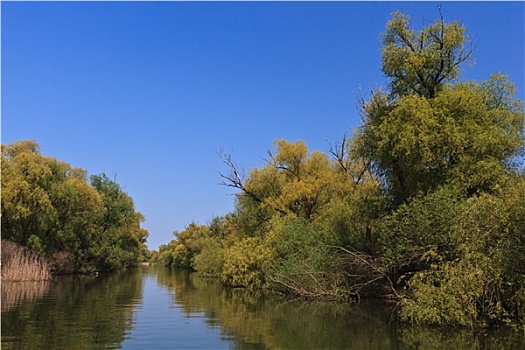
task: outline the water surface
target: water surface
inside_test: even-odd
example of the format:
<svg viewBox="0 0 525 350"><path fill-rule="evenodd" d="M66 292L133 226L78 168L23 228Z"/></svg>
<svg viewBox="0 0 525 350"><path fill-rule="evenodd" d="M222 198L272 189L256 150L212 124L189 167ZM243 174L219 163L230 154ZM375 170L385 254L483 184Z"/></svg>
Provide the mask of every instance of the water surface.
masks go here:
<svg viewBox="0 0 525 350"><path fill-rule="evenodd" d="M200 278L195 274L163 268L144 267L123 272L93 276L75 276L61 277L51 283L2 283L1 349L232 349L505 349L519 349L525 345L518 335L500 331L481 333L468 330L440 330L428 328L402 327L392 319L393 307L377 302L364 302L346 305L311 303L243 290L223 288L214 280Z"/></svg>

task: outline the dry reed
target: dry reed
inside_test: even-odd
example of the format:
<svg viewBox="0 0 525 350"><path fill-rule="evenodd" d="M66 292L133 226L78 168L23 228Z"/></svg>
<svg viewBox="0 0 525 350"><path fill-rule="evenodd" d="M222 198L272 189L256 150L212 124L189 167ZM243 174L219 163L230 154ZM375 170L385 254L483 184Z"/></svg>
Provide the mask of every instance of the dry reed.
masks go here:
<svg viewBox="0 0 525 350"><path fill-rule="evenodd" d="M32 251L11 241L1 239L1 281L37 281L48 280L52 277L50 272L51 268L49 262L44 258Z"/></svg>

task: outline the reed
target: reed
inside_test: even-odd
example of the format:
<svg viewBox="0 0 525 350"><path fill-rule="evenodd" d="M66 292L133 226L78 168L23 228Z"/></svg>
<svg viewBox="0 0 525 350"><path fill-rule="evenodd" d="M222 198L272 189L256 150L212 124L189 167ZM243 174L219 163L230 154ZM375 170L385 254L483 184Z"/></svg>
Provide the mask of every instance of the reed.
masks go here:
<svg viewBox="0 0 525 350"><path fill-rule="evenodd" d="M41 281L51 279L51 267L48 261L36 253L11 241L2 239L1 242L1 281Z"/></svg>

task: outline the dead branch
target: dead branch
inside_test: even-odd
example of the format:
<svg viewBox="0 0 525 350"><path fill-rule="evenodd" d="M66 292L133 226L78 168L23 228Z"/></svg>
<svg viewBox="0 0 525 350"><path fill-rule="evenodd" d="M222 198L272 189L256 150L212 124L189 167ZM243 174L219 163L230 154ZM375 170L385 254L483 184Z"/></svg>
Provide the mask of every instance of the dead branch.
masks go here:
<svg viewBox="0 0 525 350"><path fill-rule="evenodd" d="M351 248L346 248L338 246L336 248L340 250L349 255L353 262L358 266L364 267L369 273L366 276L366 281L356 283L352 286L358 291L367 286L369 286L378 281L382 279L386 280L391 291L399 299L399 295L395 288L394 284L390 278L387 273L382 270L380 265L377 263L373 257L369 255Z"/></svg>
<svg viewBox="0 0 525 350"><path fill-rule="evenodd" d="M345 157L347 153L347 144L346 146L347 137L345 134L341 142L336 142L332 147L332 144L329 144L329 153L332 154L340 167L344 172L348 172L348 168L347 161Z"/></svg>
<svg viewBox="0 0 525 350"><path fill-rule="evenodd" d="M226 175L218 171L218 174L221 176L222 180L220 184L222 185L239 189L244 192L245 192L244 182L245 183L244 176L245 178L244 172L240 173L230 154L225 154L221 151L219 155L223 163L227 165L230 171L229 175Z"/></svg>

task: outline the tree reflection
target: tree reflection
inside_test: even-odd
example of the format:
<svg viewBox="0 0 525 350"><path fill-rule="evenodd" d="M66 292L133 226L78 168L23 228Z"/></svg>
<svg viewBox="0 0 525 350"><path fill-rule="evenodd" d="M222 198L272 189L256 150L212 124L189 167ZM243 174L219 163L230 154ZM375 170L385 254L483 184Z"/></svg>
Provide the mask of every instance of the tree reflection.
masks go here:
<svg viewBox="0 0 525 350"><path fill-rule="evenodd" d="M107 275L93 276L64 276L47 286L47 290L38 289L27 283L12 284L2 283L2 301L9 300L6 310L2 312L2 349L71 349L118 348L133 325L133 308L141 302L142 290L141 283L142 273L138 271L125 271Z"/></svg>
<svg viewBox="0 0 525 350"><path fill-rule="evenodd" d="M173 292L173 303L182 309L188 317L198 313L204 313L206 322L212 327L219 327L223 338L232 342L234 347L242 349L411 349L437 349L450 348L473 349L498 349L519 348L524 345L521 338L502 332L496 332L480 334L468 329L445 330L441 329L408 327L400 324L391 318L393 305L373 301L365 301L358 304L339 304L306 302L299 300L289 300L282 297L249 290L223 288L216 280L201 278L195 273L158 268L158 282Z"/></svg>
<svg viewBox="0 0 525 350"><path fill-rule="evenodd" d="M236 347L244 349L271 348L369 348L390 348L392 334L389 322L390 311L388 306L363 304L351 305L312 303L286 299L279 296L241 289L224 289L214 280L200 278L196 274L159 268L158 282L174 291L174 303L182 308L190 317L192 313L204 313L210 325L220 327L222 335L233 342Z"/></svg>

